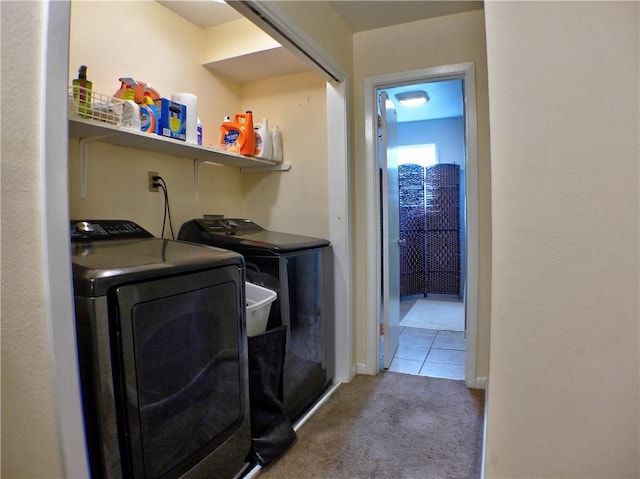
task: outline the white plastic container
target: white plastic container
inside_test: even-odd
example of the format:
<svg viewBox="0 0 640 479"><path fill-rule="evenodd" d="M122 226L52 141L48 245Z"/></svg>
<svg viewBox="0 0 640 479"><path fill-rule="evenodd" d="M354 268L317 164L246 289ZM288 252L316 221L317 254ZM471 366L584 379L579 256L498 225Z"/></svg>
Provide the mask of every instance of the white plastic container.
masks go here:
<svg viewBox="0 0 640 479"><path fill-rule="evenodd" d="M268 319L271 307L277 296L277 292L246 281L245 285L246 301L246 314L247 336L255 336L265 332Z"/></svg>
<svg viewBox="0 0 640 479"><path fill-rule="evenodd" d="M282 142L281 134L278 125L274 125L271 129L270 134L271 138L272 150L272 159L280 163L283 159Z"/></svg>

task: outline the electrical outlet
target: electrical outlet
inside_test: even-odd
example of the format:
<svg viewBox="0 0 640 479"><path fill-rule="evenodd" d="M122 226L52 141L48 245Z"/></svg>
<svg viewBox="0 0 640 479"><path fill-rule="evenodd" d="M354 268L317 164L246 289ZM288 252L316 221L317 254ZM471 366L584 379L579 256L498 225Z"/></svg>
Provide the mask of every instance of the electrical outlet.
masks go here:
<svg viewBox="0 0 640 479"><path fill-rule="evenodd" d="M148 184L149 192L157 192L159 191L159 187L157 185L158 181L153 178L159 176L159 172L155 172L149 171L148 174Z"/></svg>

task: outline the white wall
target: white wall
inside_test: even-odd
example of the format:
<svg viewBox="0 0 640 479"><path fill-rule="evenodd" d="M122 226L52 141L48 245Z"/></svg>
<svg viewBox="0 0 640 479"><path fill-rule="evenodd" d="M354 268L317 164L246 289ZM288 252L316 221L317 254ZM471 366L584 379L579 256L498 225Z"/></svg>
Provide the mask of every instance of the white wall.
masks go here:
<svg viewBox="0 0 640 479"><path fill-rule="evenodd" d="M314 72L288 75L249 83L242 85L243 108L251 108L254 113L254 121L258 122L267 116L270 126L278 125L286 147L283 151L283 162L292 164L291 171L280 173L263 173L247 174L243 176L243 201L245 215L262 225L276 231L283 231L317 237L328 238L328 203L326 109L326 82Z"/></svg>
<svg viewBox="0 0 640 479"><path fill-rule="evenodd" d="M266 228L327 237L326 110L325 83L318 75L308 72L241 84L210 71L201 65L201 57L215 55L212 43L204 41L213 34L212 29L205 31L181 18L155 1L128 2L123 17L123 4L119 2L72 2L69 77L75 79L79 65L86 65L95 91L111 95L119 88L118 77L130 77L149 83L165 97L180 91L194 92L198 97L198 114L203 124L203 145L214 145L220 141L220 124L224 116L250 110L254 111L254 122L266 117L281 125L285 160L295 165L290 172L276 173L241 174L239 169L205 164L200 167L197 202L195 192L193 164L192 160L97 143L90 143L86 198L81 199L80 160L79 140L73 137L70 142L70 203L72 218L127 218L140 224L154 234L160 236L163 220L164 202L162 193L148 193L148 171L157 171L167 181L175 234L184 221L207 214L220 214L230 217L250 217ZM299 207L291 214L291 205L297 205L310 196L314 199L305 204L305 215ZM135 32L134 36L113 34L115 23L124 32ZM247 20L238 20L243 26Z"/></svg>
<svg viewBox="0 0 640 479"><path fill-rule="evenodd" d="M486 442L486 478L639 478L639 295L639 84L639 2L489 2L485 3L491 123L493 258L491 345Z"/></svg>
<svg viewBox="0 0 640 479"><path fill-rule="evenodd" d="M87 65L89 78L95 91L111 95L120 87L119 77L129 77L149 83L166 98L177 92L194 92L198 97L198 114L203 124L203 145L217 144L220 139L219 127L223 117L241 111L240 85L215 75L201 65L204 31L156 2L145 1L124 3L118 2L92 2L74 1L71 5L69 76L75 79L79 65ZM96 143L90 143L87 179L87 196L83 200L80 195L80 149L78 139L72 138L70 142L70 205L72 218L125 218L139 223L153 234L160 236L163 220L164 202L162 193L150 193L147 187L148 171L157 171L167 181L175 233L184 220L208 214L242 215L242 179L239 169L206 164L201 167L198 203L195 194L193 164L192 160ZM114 35L114 24L123 32L132 33Z"/></svg>
<svg viewBox="0 0 640 479"><path fill-rule="evenodd" d="M311 2L305 1L275 0L275 2L285 15L289 17L298 28L304 31L306 36L311 39L347 72L350 72L353 64L353 50L351 46L352 33L344 22L327 2L317 1Z"/></svg>
<svg viewBox="0 0 640 479"><path fill-rule="evenodd" d="M355 133L354 178L356 244L364 245L366 232L365 217L366 205L361 204L366 195L365 172L364 119L364 103L363 92L364 78L378 75L474 61L476 80L478 142L478 189L479 193L478 258L479 291L478 296L478 346L476 362L476 377L486 377L488 371L490 308L491 218L489 136L486 57L483 10L477 10L460 14L413 22L359 33L354 36L354 129ZM356 249L356 336L357 340L356 359L357 363L366 363L366 326L370 321L365 317L366 279L370 273L366 265L367 252L363 246Z"/></svg>
<svg viewBox="0 0 640 479"><path fill-rule="evenodd" d="M233 115L240 106L239 85L209 71L201 64L205 42L205 31L187 21L155 1L144 0L132 2L107 2L75 1L71 2L71 16L69 66L69 77L73 80L77 75L78 67L83 64L88 66L88 78L93 81L93 90L109 95L113 94L120 86L119 77L129 77L149 83L165 97L178 92L192 92L198 96L198 114L203 124L203 145L216 144L219 140L219 126L224 115Z"/></svg>

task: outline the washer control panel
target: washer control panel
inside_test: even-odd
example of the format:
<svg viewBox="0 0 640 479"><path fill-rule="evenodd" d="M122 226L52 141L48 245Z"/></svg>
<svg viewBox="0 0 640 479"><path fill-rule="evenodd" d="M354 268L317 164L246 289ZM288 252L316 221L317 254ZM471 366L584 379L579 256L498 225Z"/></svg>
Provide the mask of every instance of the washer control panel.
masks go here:
<svg viewBox="0 0 640 479"><path fill-rule="evenodd" d="M71 220L70 225L70 233L72 241L90 240L108 240L134 238L148 238L153 237L153 235L132 221L124 220Z"/></svg>
<svg viewBox="0 0 640 479"><path fill-rule="evenodd" d="M219 219L207 219L199 220L208 231L211 234L215 234L238 235L255 233L263 230L264 229L249 219L229 218L221 218Z"/></svg>

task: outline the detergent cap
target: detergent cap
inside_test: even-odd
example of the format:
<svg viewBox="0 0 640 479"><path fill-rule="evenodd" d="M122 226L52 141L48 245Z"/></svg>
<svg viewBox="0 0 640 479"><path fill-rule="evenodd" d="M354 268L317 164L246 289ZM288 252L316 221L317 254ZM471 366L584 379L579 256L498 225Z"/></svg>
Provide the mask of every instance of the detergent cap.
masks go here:
<svg viewBox="0 0 640 479"><path fill-rule="evenodd" d="M155 103L154 102L151 95L151 85L147 85L144 92L143 96L143 100L142 103L145 104L152 105Z"/></svg>
<svg viewBox="0 0 640 479"><path fill-rule="evenodd" d="M85 65L81 65L79 68L78 73L78 79L82 80L86 80L87 78L87 68Z"/></svg>

